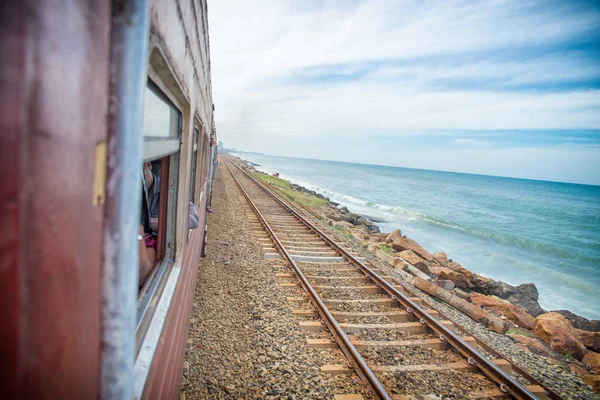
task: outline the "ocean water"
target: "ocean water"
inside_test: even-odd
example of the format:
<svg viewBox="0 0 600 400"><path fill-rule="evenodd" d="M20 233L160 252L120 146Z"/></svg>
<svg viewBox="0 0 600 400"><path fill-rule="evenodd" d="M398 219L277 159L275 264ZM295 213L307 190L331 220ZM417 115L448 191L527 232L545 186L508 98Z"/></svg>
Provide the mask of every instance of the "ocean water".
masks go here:
<svg viewBox="0 0 600 400"><path fill-rule="evenodd" d="M567 309L589 319L600 319L600 186L592 186L372 165L280 157L246 153L233 153L238 157L259 164L258 169L270 173L279 172L281 177L319 192L355 212L376 221L383 233L397 228L431 252L444 251L448 256L474 272L515 285L531 282L535 283L540 293L540 305L547 310Z"/></svg>

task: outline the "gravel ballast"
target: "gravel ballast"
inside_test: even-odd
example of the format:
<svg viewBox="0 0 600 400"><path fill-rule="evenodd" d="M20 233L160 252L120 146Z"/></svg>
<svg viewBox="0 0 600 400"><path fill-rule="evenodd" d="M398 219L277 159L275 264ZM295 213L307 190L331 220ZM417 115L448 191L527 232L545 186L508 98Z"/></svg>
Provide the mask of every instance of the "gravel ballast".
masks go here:
<svg viewBox="0 0 600 400"><path fill-rule="evenodd" d="M338 349L319 350L307 348L306 337L331 338L327 332L310 333L301 331L291 309L296 306L286 301L287 294L280 290L275 274L277 270L263 256L260 243L252 233L254 229L246 216L249 209L226 168L220 164L216 172L212 205L214 212L209 215L208 254L200 263L196 290L193 305L186 357L189 367L183 376L181 389L186 399L277 399L332 398L336 394L360 393L364 386L352 382L356 375L327 375L320 372L322 364L342 363L346 360Z"/></svg>

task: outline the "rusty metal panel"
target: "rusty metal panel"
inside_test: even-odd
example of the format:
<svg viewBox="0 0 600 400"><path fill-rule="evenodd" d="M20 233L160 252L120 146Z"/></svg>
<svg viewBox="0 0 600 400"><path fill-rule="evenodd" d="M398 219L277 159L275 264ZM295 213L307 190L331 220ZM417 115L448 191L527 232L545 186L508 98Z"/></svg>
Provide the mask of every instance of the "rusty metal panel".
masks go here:
<svg viewBox="0 0 600 400"><path fill-rule="evenodd" d="M1 377L2 393L13 397L42 399L95 398L98 392L98 368L100 329L100 273L102 208L93 206L94 153L97 143L106 139L110 12L109 3L101 0L78 1L74 0L31 2L14 0L3 3L0 21L0 41L3 54L0 69L0 128L0 158L2 162L2 190L0 214L5 225L1 235L0 276L1 301L0 318L3 322L2 345L3 363L11 363Z"/></svg>

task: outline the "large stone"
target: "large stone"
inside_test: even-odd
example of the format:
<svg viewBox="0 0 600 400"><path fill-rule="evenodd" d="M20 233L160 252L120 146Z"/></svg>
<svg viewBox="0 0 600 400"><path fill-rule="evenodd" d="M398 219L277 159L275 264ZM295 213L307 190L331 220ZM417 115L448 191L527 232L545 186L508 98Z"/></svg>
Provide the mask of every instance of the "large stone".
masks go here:
<svg viewBox="0 0 600 400"><path fill-rule="evenodd" d="M585 376L589 375L589 371L581 366L574 363L569 363L571 364L568 364L569 369L572 374L580 375L581 376Z"/></svg>
<svg viewBox="0 0 600 400"><path fill-rule="evenodd" d="M596 393L600 393L600 375L586 375L588 376L584 376L584 382L588 385L592 387Z"/></svg>
<svg viewBox="0 0 600 400"><path fill-rule="evenodd" d="M344 221L340 221L334 224L334 226L335 229L348 229L355 228L353 227L355 226L350 223Z"/></svg>
<svg viewBox="0 0 600 400"><path fill-rule="evenodd" d="M585 355L581 361L587 366L590 366L593 372L597 374L600 374L600 354L596 352L592 351L588 351Z"/></svg>
<svg viewBox="0 0 600 400"><path fill-rule="evenodd" d="M560 310L556 311L552 311L561 314L570 321L575 328L588 331L595 332L600 332L600 320L589 320L583 317L577 315L567 310Z"/></svg>
<svg viewBox="0 0 600 400"><path fill-rule="evenodd" d="M487 295L493 295L506 300L524 309L526 312L535 317L546 312L540 306L537 300L539 296L536 288L533 283L524 284L516 287L503 282L490 279L477 274L473 274L469 278L474 285L476 291L480 292Z"/></svg>
<svg viewBox="0 0 600 400"><path fill-rule="evenodd" d="M587 348L595 351L600 353L600 332L592 332L584 330L576 329L576 331L584 344Z"/></svg>
<svg viewBox="0 0 600 400"><path fill-rule="evenodd" d="M451 291L455 289L455 284L453 281L445 279L441 280L439 280L435 282L437 285L446 290Z"/></svg>
<svg viewBox="0 0 600 400"><path fill-rule="evenodd" d="M533 350L546 356L551 356L552 354L550 350L539 340L535 338L528 337L520 334L516 334L511 337L518 342L526 346L531 350Z"/></svg>
<svg viewBox="0 0 600 400"><path fill-rule="evenodd" d="M402 233L400 229L396 229L388 234L386 237L386 241L387 243L391 243L395 241L396 240L401 240L402 238Z"/></svg>
<svg viewBox="0 0 600 400"><path fill-rule="evenodd" d="M380 233L376 234L372 234L369 240L380 243L381 242L385 242L387 235L383 233Z"/></svg>
<svg viewBox="0 0 600 400"><path fill-rule="evenodd" d="M401 251L410 250L425 260L430 262L434 260L433 256L414 241L404 236L400 236L401 234L400 230L396 230L390 233L386 239L386 242L395 250L401 252Z"/></svg>
<svg viewBox="0 0 600 400"><path fill-rule="evenodd" d="M446 267L431 267L430 269L432 274L436 275L439 279L444 280L449 280L453 282L458 287L464 289L472 288L473 286L466 275L464 274Z"/></svg>
<svg viewBox="0 0 600 400"><path fill-rule="evenodd" d="M519 285L515 288L524 295L536 301L539 299L539 293L535 284L531 283L527 283Z"/></svg>
<svg viewBox="0 0 600 400"><path fill-rule="evenodd" d="M505 300L503 300L495 296L488 296L473 292L469 295L471 300L475 305L488 307L500 312L507 318L519 326L534 330L535 324L535 319L522 309Z"/></svg>
<svg viewBox="0 0 600 400"><path fill-rule="evenodd" d="M551 348L561 353L568 353L578 360L582 360L587 350L576 331L568 320L563 315L553 312L540 315L536 318L534 331L539 337L551 346Z"/></svg>
<svg viewBox="0 0 600 400"><path fill-rule="evenodd" d="M437 252L433 254L434 259L441 265L443 266L447 266L449 261L448 260L446 253L442 252Z"/></svg>
<svg viewBox="0 0 600 400"><path fill-rule="evenodd" d="M428 265L425 260L420 257L411 250L406 250L396 254L396 256L401 258L421 271L426 274L430 275L431 272Z"/></svg>

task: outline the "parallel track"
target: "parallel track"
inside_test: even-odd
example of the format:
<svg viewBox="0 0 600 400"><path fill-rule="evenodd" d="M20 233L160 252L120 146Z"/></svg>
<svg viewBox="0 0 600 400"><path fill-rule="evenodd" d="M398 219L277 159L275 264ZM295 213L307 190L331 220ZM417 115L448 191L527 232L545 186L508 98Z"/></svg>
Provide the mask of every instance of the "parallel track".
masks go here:
<svg viewBox="0 0 600 400"><path fill-rule="evenodd" d="M358 375L369 387L368 394L384 399L392 398L374 371L401 371L406 374L415 371L448 369L450 365L438 364L399 367L393 366L373 366L367 363L355 345L356 341L349 337L346 330L378 328L411 329L420 332L428 332L427 339L408 342L390 342L386 344L379 342L361 342L361 348L365 348L365 343L377 344L382 351L395 351L399 345L418 346L428 346L434 343L443 347L448 347L463 357L467 362L454 363L456 369L475 370L497 385L497 389L480 392L477 397L510 397L520 399L533 399L538 398L527 388L518 382L495 363L486 358L449 327L452 323L437 320L433 311L422 308L415 299L404 293L401 288L388 282L389 278L381 276L296 211L292 207L238 166L226 160L225 164L279 253L285 261L303 289L309 296L319 315ZM372 313L332 312L328 306L327 291L367 290L374 291L388 296L383 301L405 310L385 313ZM401 317L413 322L402 324L340 324L334 315L371 317L384 316ZM347 266L359 271L362 277L331 277L311 275L303 271L313 271L315 266L324 267L330 271L339 266ZM329 279L340 282L365 281L359 286L314 285L311 281L318 282ZM369 303L368 299L358 301ZM312 260L320 261L316 265ZM437 338L431 339L433 333Z"/></svg>

